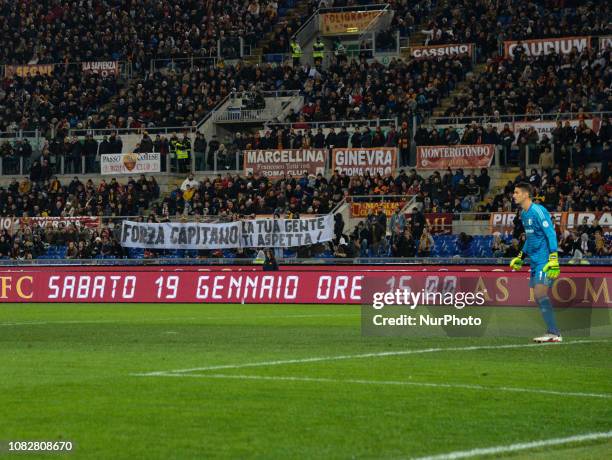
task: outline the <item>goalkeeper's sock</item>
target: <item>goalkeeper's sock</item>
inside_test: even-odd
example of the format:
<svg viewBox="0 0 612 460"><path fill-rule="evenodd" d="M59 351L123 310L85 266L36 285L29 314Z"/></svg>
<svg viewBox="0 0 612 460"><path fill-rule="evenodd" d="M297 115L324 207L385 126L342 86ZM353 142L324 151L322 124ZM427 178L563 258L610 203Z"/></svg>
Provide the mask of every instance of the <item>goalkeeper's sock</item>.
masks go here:
<svg viewBox="0 0 612 460"><path fill-rule="evenodd" d="M552 305L550 300L548 296L540 298L536 300L539 306L544 320L547 326L547 332L556 335L561 335L557 327L556 321Z"/></svg>

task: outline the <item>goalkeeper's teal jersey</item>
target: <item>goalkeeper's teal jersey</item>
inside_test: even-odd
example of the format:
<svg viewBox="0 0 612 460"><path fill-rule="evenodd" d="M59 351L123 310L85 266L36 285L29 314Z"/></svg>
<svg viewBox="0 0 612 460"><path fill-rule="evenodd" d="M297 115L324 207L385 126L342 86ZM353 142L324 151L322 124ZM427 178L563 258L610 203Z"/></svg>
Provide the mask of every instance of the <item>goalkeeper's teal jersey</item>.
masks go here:
<svg viewBox="0 0 612 460"><path fill-rule="evenodd" d="M550 253L558 251L557 237L554 228L550 215L547 209L538 204L532 203L528 210L521 212L521 220L525 229L526 237L526 241L522 251L530 258L532 266L544 264L548 262Z"/></svg>

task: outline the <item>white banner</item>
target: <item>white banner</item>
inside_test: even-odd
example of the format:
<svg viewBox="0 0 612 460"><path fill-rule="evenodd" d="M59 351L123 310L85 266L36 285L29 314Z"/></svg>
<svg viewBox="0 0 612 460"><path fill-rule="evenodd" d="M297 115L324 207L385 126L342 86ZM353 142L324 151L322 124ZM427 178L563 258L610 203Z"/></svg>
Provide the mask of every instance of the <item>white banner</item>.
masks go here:
<svg viewBox="0 0 612 460"><path fill-rule="evenodd" d="M526 129L533 126L538 134L539 141L546 134L551 141L552 139L552 131L557 127L557 121L518 121L514 123L514 131L517 138L521 130ZM585 124L597 134L599 131L600 123L600 119L585 119ZM565 127L567 121L569 121L571 127L575 129L579 126L581 120L575 119L570 120L562 120L562 126Z"/></svg>
<svg viewBox="0 0 612 460"><path fill-rule="evenodd" d="M504 41L504 51L505 57L514 57L515 51L517 47L521 46L527 56L545 56L553 53L558 54L570 54L575 48L578 53L591 48L591 37L587 36L579 37L565 37L527 40L519 41Z"/></svg>
<svg viewBox="0 0 612 460"><path fill-rule="evenodd" d="M105 154L101 155L101 175L124 174L142 174L160 172L161 164L160 157L160 153L126 153L122 154Z"/></svg>
<svg viewBox="0 0 612 460"><path fill-rule="evenodd" d="M266 247L283 248L308 245L330 241L334 236L333 230L334 226L333 214L319 217L304 219L262 219L248 220L226 223L143 223L128 221L123 221L121 240L121 246L131 248L170 249L217 249Z"/></svg>

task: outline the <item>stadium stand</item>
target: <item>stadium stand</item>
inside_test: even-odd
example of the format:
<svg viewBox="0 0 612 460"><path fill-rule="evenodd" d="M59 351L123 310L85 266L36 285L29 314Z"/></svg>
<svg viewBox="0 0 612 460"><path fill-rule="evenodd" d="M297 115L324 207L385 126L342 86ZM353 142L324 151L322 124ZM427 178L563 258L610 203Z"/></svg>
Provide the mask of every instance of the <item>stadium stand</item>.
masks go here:
<svg viewBox="0 0 612 460"><path fill-rule="evenodd" d="M240 174L244 149L400 146L402 165L409 165L408 149L415 146L494 144L507 153L503 158L524 166L523 153L528 150L538 168L516 179L531 181L541 202L552 211L609 210L610 136L610 50L595 47L560 55L531 56L516 50L513 57L503 57L503 41L566 36L594 36L610 34L608 3L543 0L526 2L468 0L388 2L396 12L389 28L378 32L377 43L382 48L391 43L396 32L417 44L477 43L477 56L458 55L421 59L394 57L383 63L364 52L349 59L333 54L327 66L294 65L283 58L262 64L239 60L228 63L216 58L219 46L224 57L232 59L240 42L265 54L289 53L289 42L304 20L295 11L307 17L317 9L361 5L367 2L311 1L299 6L292 1L207 3L204 9L199 1L122 2L103 0L91 2L0 2L0 14L8 19L2 26L0 61L3 65L54 64L53 72L22 76L6 74L0 87L0 149L3 175L15 176L21 170L30 178L16 180L0 191L0 216L19 218L37 216L214 216L231 219L233 215L326 213L347 196L416 195L421 211L451 213L513 211L510 184L497 191L484 176L448 170L421 177L399 173L395 177L343 176L294 178L284 181L269 181ZM195 127L231 92L297 90L304 99L304 107L265 127L265 134L240 127L224 137L193 135L190 130L144 135L133 151L162 153L162 171L167 171L177 141L193 156L196 170L224 174L205 177L187 190L171 187L164 194L154 179L130 179L124 184L74 180L66 187L55 177L58 173L77 174L98 172L100 154L122 152L123 140L116 130L136 132L162 127ZM495 245L510 244L492 237L447 235L395 232L378 234L366 217L367 238L346 235L343 253L373 256L400 254L445 256L493 254ZM568 113L583 122L571 127L563 115L550 135L539 136L532 127L501 126L504 116L525 116L525 121L536 120L548 113ZM81 62L103 60L129 62L129 74L112 77L83 73ZM359 120L397 119L397 126L359 127ZM36 131L42 142L33 146L26 137L11 137L12 133ZM170 170L186 174L189 165L176 161ZM47 236L38 235L47 246L58 248ZM14 237L4 234L4 243L13 248ZM424 123L439 109L444 117ZM98 137L79 135L87 130L97 130ZM339 252L337 246L323 252L329 256ZM60 248L45 254L64 257ZM590 122L598 116L598 130ZM332 133L325 123L338 126Z"/></svg>

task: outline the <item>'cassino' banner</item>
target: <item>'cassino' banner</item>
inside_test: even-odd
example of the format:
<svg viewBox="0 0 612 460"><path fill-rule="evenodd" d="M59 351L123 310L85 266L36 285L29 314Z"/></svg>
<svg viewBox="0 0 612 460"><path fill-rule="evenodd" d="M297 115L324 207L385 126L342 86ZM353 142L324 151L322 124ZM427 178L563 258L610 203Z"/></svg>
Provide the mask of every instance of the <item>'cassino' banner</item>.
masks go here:
<svg viewBox="0 0 612 460"><path fill-rule="evenodd" d="M386 216L389 217L396 211L399 206L400 210L405 205L406 201L385 201L383 202L355 202L351 203L351 217L367 217L370 213L377 214L382 209Z"/></svg>
<svg viewBox="0 0 612 460"><path fill-rule="evenodd" d="M570 54L575 48L579 53L587 49L591 49L591 37L587 36L583 37L565 37L527 40L519 41L504 41L504 53L505 57L513 57L517 47L522 45L526 55L531 56L543 56L555 53L558 54Z"/></svg>
<svg viewBox="0 0 612 460"><path fill-rule="evenodd" d="M332 169L351 175L363 175L367 172L372 175L379 174L383 175L390 174L397 165L397 148L380 147L378 148L341 148L333 149L332 154Z"/></svg>
<svg viewBox="0 0 612 460"><path fill-rule="evenodd" d="M102 76L103 78L112 77L117 77L120 73L119 62L115 61L96 61L92 62L82 62L82 72L87 75L90 74L94 74Z"/></svg>
<svg viewBox="0 0 612 460"><path fill-rule="evenodd" d="M551 218L555 224L555 228L558 233L568 230L575 230L582 225L598 224L602 227L603 233L607 235L612 234L612 212L597 212L551 212ZM503 233L507 232L511 233L514 228L514 220L517 213L509 212L493 212L490 216L490 229L491 233L498 232Z"/></svg>
<svg viewBox="0 0 612 460"><path fill-rule="evenodd" d="M410 56L417 59L462 55L473 56L473 44L448 44L446 45L422 46L414 46L409 48Z"/></svg>
<svg viewBox="0 0 612 460"><path fill-rule="evenodd" d="M124 174L142 174L160 172L161 164L160 157L160 153L126 153L122 154L105 154L101 155L101 175Z"/></svg>
<svg viewBox="0 0 612 460"><path fill-rule="evenodd" d="M259 219L222 223L204 223L200 222L186 223L151 223L124 221L122 227L121 246L131 248L170 249L216 249L270 247L284 248L322 243L333 239L334 218L332 214L324 216L301 219Z"/></svg>
<svg viewBox="0 0 612 460"><path fill-rule="evenodd" d="M529 306L538 308L528 286L529 271L513 272L508 268L473 266L427 266L395 265L387 268L379 266L330 266L282 266L277 272L263 272L261 267L245 266L232 266L210 269L200 266L142 267L124 266L64 266L14 267L0 268L0 301L5 302L73 302L242 303L360 304L367 299L367 291L373 283L382 284L391 292L397 289L414 291L445 292L449 289L466 292L482 292L487 306ZM606 267L564 266L560 277L554 283L550 291L550 298L555 306L569 306L581 308L611 308L612 275Z"/></svg>
<svg viewBox="0 0 612 460"><path fill-rule="evenodd" d="M464 145L442 146L417 146L417 168L435 170L451 168L476 168L489 167L496 151L496 145L483 144L481 145Z"/></svg>
<svg viewBox="0 0 612 460"><path fill-rule="evenodd" d="M305 173L310 175L325 174L328 153L327 149L272 149L270 150L246 150L244 153L244 170L246 175L251 174L260 174L272 179L276 179L291 175L294 176L301 176Z"/></svg>
<svg viewBox="0 0 612 460"><path fill-rule="evenodd" d="M53 74L54 68L54 64L32 64L28 65L5 65L5 77L9 78L13 76L23 77L21 78L36 76L40 75L43 76L49 76Z"/></svg>
<svg viewBox="0 0 612 460"><path fill-rule="evenodd" d="M382 12L381 10L376 10L372 11L352 11L332 13L324 13L319 15L320 21L320 30L322 35L330 35L353 34L358 33L367 28L370 23L378 17Z"/></svg>

